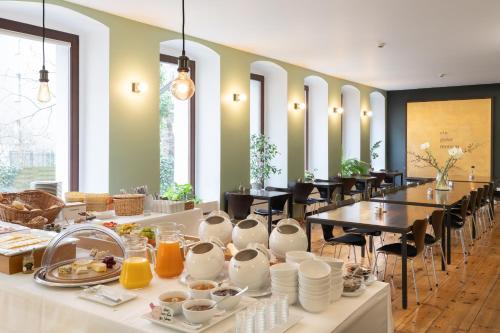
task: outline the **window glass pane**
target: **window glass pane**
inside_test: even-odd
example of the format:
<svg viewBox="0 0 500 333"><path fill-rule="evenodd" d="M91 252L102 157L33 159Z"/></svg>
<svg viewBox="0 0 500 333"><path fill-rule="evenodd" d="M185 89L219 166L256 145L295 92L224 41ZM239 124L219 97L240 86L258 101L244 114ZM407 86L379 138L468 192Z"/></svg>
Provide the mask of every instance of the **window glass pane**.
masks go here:
<svg viewBox="0 0 500 333"><path fill-rule="evenodd" d="M0 191L17 191L29 188L32 181L47 180L54 180L62 182L62 190L67 192L69 172L69 46L63 43L56 44L46 40L45 48L46 60L46 68L49 72L49 85L53 98L47 103L41 103L37 100L39 71L42 65L42 47L41 38L12 33L0 32L0 110Z"/></svg>
<svg viewBox="0 0 500 333"><path fill-rule="evenodd" d="M162 194L168 187L174 183L183 184L189 183L189 122L190 111L189 108L189 101L179 101L172 96L167 86L177 75L177 64L162 62L160 64L160 190Z"/></svg>
<svg viewBox="0 0 500 333"><path fill-rule="evenodd" d="M261 128L261 82L257 80L250 80L250 101L249 99L250 105L250 135L256 134L260 134Z"/></svg>

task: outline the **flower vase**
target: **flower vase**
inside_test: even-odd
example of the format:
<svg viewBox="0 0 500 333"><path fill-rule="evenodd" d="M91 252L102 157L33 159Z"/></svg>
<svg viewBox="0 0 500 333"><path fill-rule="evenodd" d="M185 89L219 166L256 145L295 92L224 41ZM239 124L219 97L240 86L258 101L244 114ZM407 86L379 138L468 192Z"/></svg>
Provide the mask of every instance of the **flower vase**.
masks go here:
<svg viewBox="0 0 500 333"><path fill-rule="evenodd" d="M438 171L436 178L436 184L435 189L441 191L449 191L450 189L449 185L448 184L448 176L447 174L443 174L439 172Z"/></svg>

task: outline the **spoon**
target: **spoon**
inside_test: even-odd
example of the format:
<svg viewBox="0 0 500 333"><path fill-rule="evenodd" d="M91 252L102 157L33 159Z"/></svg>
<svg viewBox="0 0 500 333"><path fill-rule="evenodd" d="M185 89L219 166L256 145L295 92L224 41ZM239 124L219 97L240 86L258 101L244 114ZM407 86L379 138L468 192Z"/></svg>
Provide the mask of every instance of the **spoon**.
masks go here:
<svg viewBox="0 0 500 333"><path fill-rule="evenodd" d="M218 304L230 297L234 297L238 296L242 294L248 290L248 286L244 288L236 294L234 295L230 295L230 294L225 296L221 299L213 304L209 309L213 308Z"/></svg>

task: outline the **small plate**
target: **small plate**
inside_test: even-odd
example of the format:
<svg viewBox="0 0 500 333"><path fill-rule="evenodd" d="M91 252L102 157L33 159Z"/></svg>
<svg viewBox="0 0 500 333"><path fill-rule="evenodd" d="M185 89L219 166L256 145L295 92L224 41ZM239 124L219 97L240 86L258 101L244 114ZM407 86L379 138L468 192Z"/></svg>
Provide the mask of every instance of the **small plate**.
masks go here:
<svg viewBox="0 0 500 333"><path fill-rule="evenodd" d="M370 286L371 285L378 280L376 275L372 274L370 274L367 279L364 280L364 284L367 286Z"/></svg>
<svg viewBox="0 0 500 333"><path fill-rule="evenodd" d="M272 291L270 286L267 287L259 290L249 290L245 292L245 296L250 297L254 297L252 298L259 297L264 297L269 295L273 292Z"/></svg>
<svg viewBox="0 0 500 333"><path fill-rule="evenodd" d="M365 284L362 284L360 287L360 288L353 292L342 292L342 296L347 297L355 297L359 296L365 292L366 288Z"/></svg>
<svg viewBox="0 0 500 333"><path fill-rule="evenodd" d="M197 280L195 279L188 274L186 270L184 270L179 279L179 282L184 285L188 285L191 281L192 282ZM225 268L219 275L219 276L212 281L220 283L223 282L229 282L229 278L225 272L226 272Z"/></svg>
<svg viewBox="0 0 500 333"><path fill-rule="evenodd" d="M107 306L114 307L127 302L137 297L137 295L133 293L118 290L112 287L103 285L98 285L93 287L85 289L78 293L78 297L87 300L102 304ZM102 294L109 295L116 297L121 299L119 301L115 302L108 298ZM92 288L94 288L95 292L91 292Z"/></svg>

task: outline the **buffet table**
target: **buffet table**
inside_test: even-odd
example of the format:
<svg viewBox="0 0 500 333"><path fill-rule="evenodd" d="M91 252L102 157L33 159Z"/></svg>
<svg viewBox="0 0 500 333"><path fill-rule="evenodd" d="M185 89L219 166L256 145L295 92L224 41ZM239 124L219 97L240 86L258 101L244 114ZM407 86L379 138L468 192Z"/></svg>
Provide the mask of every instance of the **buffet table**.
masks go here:
<svg viewBox="0 0 500 333"><path fill-rule="evenodd" d="M0 332L11 333L23 332L38 333L60 332L71 333L81 333L85 332L100 333L118 332L125 333L175 332L145 321L141 316L149 311L148 302L157 302L158 295L165 290L182 288L176 280L154 279L149 287L137 292L138 298L114 308L90 302L77 297L78 289L49 288L35 284L31 275L0 275ZM307 332L323 333L332 332L365 332L380 333L393 332L390 291L389 284L375 281L361 296L353 298L342 298L328 307L327 311L317 314L307 313L298 305L291 307L291 314L297 314L304 317L299 323L286 332L292 333ZM230 332L234 324L234 316L207 330L207 332L220 333ZM122 288L119 284L115 283L115 288Z"/></svg>

